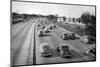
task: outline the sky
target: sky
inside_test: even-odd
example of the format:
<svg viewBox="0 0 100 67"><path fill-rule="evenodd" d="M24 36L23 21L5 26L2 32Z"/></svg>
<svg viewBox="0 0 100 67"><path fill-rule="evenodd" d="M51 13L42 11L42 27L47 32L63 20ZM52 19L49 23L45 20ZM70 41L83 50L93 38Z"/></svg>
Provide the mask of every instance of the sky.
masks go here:
<svg viewBox="0 0 100 67"><path fill-rule="evenodd" d="M83 14L82 13L86 12L90 12L88 13L95 15L95 7L91 6L85 6L73 5L69 5L55 4L40 3L32 2L21 2L13 1L12 4L12 12L17 12L21 14L23 13L32 14L37 14L46 15L55 14L53 15L57 14L59 16L74 17L79 17Z"/></svg>

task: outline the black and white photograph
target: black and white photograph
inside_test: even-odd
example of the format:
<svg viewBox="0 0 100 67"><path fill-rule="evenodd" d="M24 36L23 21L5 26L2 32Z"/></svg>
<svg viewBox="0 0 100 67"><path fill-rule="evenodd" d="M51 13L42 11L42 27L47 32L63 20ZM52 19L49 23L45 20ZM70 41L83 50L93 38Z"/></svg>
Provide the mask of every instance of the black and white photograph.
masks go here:
<svg viewBox="0 0 100 67"><path fill-rule="evenodd" d="M70 63L91 62L96 61L96 5L88 5L78 4L60 3L46 2L30 1L26 1L20 0L22 1L12 0L11 3L11 26L11 34L10 32L11 38L11 46L10 51L11 51L10 55L11 59L11 65L14 66L18 66L37 65L58 64L65 63Z"/></svg>

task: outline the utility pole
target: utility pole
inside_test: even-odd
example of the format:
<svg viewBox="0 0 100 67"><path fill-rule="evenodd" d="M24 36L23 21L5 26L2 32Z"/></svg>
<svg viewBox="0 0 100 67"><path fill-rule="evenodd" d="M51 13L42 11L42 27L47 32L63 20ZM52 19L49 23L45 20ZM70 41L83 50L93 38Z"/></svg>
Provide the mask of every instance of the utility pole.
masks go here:
<svg viewBox="0 0 100 67"><path fill-rule="evenodd" d="M76 19L78 18L75 18L75 26L74 33L76 33L76 21L77 23Z"/></svg>
<svg viewBox="0 0 100 67"><path fill-rule="evenodd" d="M69 23L70 21L70 7L69 9Z"/></svg>

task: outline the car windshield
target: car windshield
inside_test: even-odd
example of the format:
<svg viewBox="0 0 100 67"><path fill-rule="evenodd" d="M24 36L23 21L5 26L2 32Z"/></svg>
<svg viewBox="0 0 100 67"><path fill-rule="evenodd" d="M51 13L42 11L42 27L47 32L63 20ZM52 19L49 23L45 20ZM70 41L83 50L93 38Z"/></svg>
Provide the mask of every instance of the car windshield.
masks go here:
<svg viewBox="0 0 100 67"><path fill-rule="evenodd" d="M66 35L68 34L63 34Z"/></svg>
<svg viewBox="0 0 100 67"><path fill-rule="evenodd" d="M62 49L68 49L68 46L62 46Z"/></svg>
<svg viewBox="0 0 100 67"><path fill-rule="evenodd" d="M49 46L43 46L44 51L45 50L49 50Z"/></svg>

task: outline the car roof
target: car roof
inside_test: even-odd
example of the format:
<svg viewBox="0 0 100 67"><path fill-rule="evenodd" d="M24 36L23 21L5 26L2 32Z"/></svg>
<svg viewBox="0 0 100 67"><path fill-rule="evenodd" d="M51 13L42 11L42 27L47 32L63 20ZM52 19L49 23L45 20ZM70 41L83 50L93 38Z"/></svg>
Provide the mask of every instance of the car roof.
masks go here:
<svg viewBox="0 0 100 67"><path fill-rule="evenodd" d="M64 33L64 35L71 36L73 34L69 33Z"/></svg>
<svg viewBox="0 0 100 67"><path fill-rule="evenodd" d="M40 30L38 31L42 31L44 30Z"/></svg>
<svg viewBox="0 0 100 67"><path fill-rule="evenodd" d="M64 44L60 44L60 46L68 46L68 44L62 43Z"/></svg>
<svg viewBox="0 0 100 67"><path fill-rule="evenodd" d="M49 44L47 43L44 43L40 44L40 46L49 46Z"/></svg>

